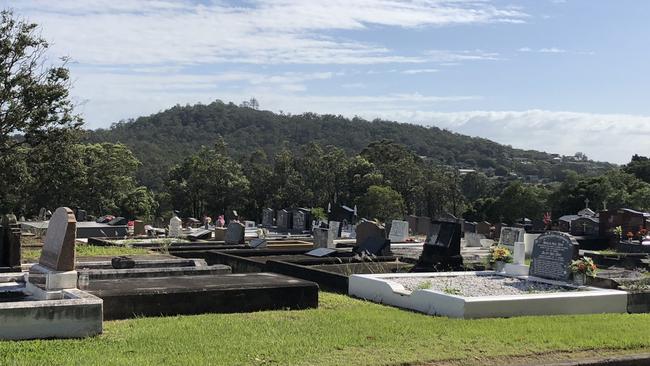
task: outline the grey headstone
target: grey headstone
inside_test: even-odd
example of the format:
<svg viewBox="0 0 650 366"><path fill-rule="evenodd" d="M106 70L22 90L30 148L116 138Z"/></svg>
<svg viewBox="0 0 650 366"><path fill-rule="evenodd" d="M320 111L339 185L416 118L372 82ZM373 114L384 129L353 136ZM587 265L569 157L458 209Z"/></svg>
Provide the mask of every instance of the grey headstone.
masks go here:
<svg viewBox="0 0 650 366"><path fill-rule="evenodd" d="M465 236L466 246L469 247L482 247L481 240L482 240L486 239L485 235L471 232L465 232Z"/></svg>
<svg viewBox="0 0 650 366"><path fill-rule="evenodd" d="M274 210L270 208L266 208L263 210L262 217L262 226L268 228L272 227L273 225L273 218L275 214Z"/></svg>
<svg viewBox="0 0 650 366"><path fill-rule="evenodd" d="M355 230L356 234L356 243L355 252L365 252L370 254L379 255L390 251L390 241L386 239L385 228L381 225L375 222L369 221L362 221L357 225Z"/></svg>
<svg viewBox="0 0 650 366"><path fill-rule="evenodd" d="M519 242L523 242L524 240L525 231L523 228L507 227L502 227L500 233L500 237L499 244L505 246L509 247L509 249L514 249L514 243Z"/></svg>
<svg viewBox="0 0 650 366"><path fill-rule="evenodd" d="M341 235L341 231L342 227L340 222L336 221L329 221L329 227L334 233L334 238L339 238Z"/></svg>
<svg viewBox="0 0 650 366"><path fill-rule="evenodd" d="M419 235L428 235L430 231L431 227L431 218L427 217L418 217L417 220L417 224L416 233Z"/></svg>
<svg viewBox="0 0 650 366"><path fill-rule="evenodd" d="M407 221L393 220L391 226L389 236L391 243L404 242L408 239L409 233L409 226Z"/></svg>
<svg viewBox="0 0 650 366"><path fill-rule="evenodd" d="M314 228L312 232L313 234L314 248L334 248L334 233L331 229L325 228Z"/></svg>
<svg viewBox="0 0 650 366"><path fill-rule="evenodd" d="M233 245L238 244L244 244L245 226L238 222L233 221L228 224L225 236L225 244Z"/></svg>
<svg viewBox="0 0 650 366"><path fill-rule="evenodd" d="M572 260L577 258L579 245L575 239L569 235L561 232L553 231L549 231L540 235L535 241L533 247L529 275L549 279L566 281L570 278L571 272L569 267Z"/></svg>
<svg viewBox="0 0 650 366"><path fill-rule="evenodd" d="M73 211L66 207L60 207L55 212L50 219L46 236L39 263L45 267L57 271L72 271L75 267L75 251L76 229L76 220Z"/></svg>

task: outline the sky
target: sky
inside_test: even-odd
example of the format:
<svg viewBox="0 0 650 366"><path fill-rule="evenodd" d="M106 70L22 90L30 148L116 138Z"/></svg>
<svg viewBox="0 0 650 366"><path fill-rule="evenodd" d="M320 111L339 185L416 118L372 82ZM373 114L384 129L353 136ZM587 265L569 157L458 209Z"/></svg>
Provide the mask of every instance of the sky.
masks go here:
<svg viewBox="0 0 650 366"><path fill-rule="evenodd" d="M633 154L650 155L650 71L649 25L650 1L642 0L403 0L249 0L245 1L191 0L0 0L1 7L42 26L42 35L52 44L48 56L52 63L68 56L73 82L72 97L88 128L105 128L118 121L156 113L178 104L209 103L217 99L237 103L255 97L261 109L287 113L311 112L384 119L435 126L521 148L571 155L580 151L595 160L626 164Z"/></svg>

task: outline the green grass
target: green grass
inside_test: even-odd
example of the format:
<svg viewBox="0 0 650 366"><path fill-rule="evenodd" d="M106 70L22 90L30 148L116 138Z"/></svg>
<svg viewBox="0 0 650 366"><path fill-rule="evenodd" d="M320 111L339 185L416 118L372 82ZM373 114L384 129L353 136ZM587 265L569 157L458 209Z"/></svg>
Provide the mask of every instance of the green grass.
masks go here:
<svg viewBox="0 0 650 366"><path fill-rule="evenodd" d="M650 345L650 315L638 314L526 317L503 319L457 320L419 314L327 293L321 293L320 308L303 311L278 311L243 314L213 314L157 318L146 318L104 322L105 332L101 336L79 340L59 340L11 342L0 342L0 364L90 365L142 365L176 364L186 365L393 365L452 359L474 360L483 358L561 352L625 350L629 352L647 350Z"/></svg>
<svg viewBox="0 0 650 366"><path fill-rule="evenodd" d="M156 254L151 252L146 249L115 246L97 246L81 244L76 244L75 248L76 256L78 257L93 256L108 256L129 255ZM25 263L38 261L41 253L41 249L22 249L22 262Z"/></svg>

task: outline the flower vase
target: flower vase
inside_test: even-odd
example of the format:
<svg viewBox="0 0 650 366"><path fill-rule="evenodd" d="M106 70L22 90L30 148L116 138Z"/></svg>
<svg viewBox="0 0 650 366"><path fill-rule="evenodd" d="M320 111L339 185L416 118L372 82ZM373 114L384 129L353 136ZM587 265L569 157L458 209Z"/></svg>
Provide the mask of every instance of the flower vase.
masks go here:
<svg viewBox="0 0 650 366"><path fill-rule="evenodd" d="M579 286L583 286L586 285L587 280L586 275L585 273L574 273L573 276L573 280L575 284Z"/></svg>
<svg viewBox="0 0 650 366"><path fill-rule="evenodd" d="M496 261L494 264L494 268L495 272L499 272L500 273L504 272L505 262L503 261Z"/></svg>

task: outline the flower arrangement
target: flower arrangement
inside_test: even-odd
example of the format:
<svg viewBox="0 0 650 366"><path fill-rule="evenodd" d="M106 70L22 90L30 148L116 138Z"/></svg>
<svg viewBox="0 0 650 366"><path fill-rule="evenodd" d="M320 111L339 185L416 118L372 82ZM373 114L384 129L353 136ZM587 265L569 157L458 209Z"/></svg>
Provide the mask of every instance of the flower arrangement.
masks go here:
<svg viewBox="0 0 650 366"><path fill-rule="evenodd" d="M510 263L514 260L512 254L509 249L501 246L493 246L490 250L488 257L489 262L492 263L499 262Z"/></svg>
<svg viewBox="0 0 650 366"><path fill-rule="evenodd" d="M588 276L594 277L596 273L597 268L592 259L588 257L582 257L578 259L573 261L572 261L570 266L571 270L574 274L584 274Z"/></svg>
<svg viewBox="0 0 650 366"><path fill-rule="evenodd" d="M619 240L621 240L623 235L623 231L621 226L617 226L612 230L614 234L618 237Z"/></svg>

